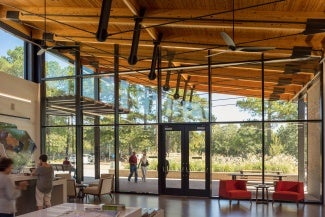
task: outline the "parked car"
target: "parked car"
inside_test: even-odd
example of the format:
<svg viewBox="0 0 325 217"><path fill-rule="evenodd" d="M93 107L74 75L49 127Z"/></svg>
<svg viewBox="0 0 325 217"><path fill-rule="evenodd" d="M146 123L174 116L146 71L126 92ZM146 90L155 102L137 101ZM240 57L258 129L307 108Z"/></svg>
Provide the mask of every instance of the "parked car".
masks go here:
<svg viewBox="0 0 325 217"><path fill-rule="evenodd" d="M69 159L69 160L71 164L75 164L76 162L76 155L74 154L72 154Z"/></svg>
<svg viewBox="0 0 325 217"><path fill-rule="evenodd" d="M88 154L83 154L83 163L85 164L89 164L93 163L94 160L92 159L94 159L92 155ZM76 155L74 154L72 154L69 159L71 163L71 164L75 164L76 162Z"/></svg>
<svg viewBox="0 0 325 217"><path fill-rule="evenodd" d="M93 162L93 158L92 155L88 154L83 154L83 163L86 164L91 164Z"/></svg>

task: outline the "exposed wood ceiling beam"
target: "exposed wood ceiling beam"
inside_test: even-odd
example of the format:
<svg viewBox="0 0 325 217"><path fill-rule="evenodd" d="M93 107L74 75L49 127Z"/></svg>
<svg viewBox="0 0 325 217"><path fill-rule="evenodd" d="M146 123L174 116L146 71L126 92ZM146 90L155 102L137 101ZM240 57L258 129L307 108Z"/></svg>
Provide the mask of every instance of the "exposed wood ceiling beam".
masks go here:
<svg viewBox="0 0 325 217"><path fill-rule="evenodd" d="M140 7L137 3L137 1L133 0L123 0L123 1L130 10L134 16L139 16ZM146 28L147 26L148 25L142 22L141 24L152 38L153 40L157 40L158 38L158 33L155 29L151 28Z"/></svg>

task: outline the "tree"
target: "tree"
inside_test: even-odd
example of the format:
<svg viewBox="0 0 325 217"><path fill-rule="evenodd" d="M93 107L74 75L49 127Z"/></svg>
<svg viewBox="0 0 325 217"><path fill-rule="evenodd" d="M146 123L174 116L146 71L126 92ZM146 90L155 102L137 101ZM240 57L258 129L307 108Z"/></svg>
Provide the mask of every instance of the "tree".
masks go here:
<svg viewBox="0 0 325 217"><path fill-rule="evenodd" d="M281 100L276 101L265 101L264 108L265 120L269 121L280 120L297 120L298 116L298 110L297 103L286 102ZM249 112L254 118L255 116L257 120L261 120L262 114L262 100L257 98L245 98L247 99L237 101L236 105L243 111ZM270 122L265 122L266 135L265 144L265 153L270 155L270 148L272 143L272 126Z"/></svg>
<svg viewBox="0 0 325 217"><path fill-rule="evenodd" d="M22 46L17 46L14 50L10 50L10 48L7 52L7 56L1 56L0 59L0 71L2 71L9 74L17 77L24 78L24 50Z"/></svg>
<svg viewBox="0 0 325 217"><path fill-rule="evenodd" d="M218 124L213 126L212 131L212 140L211 155L236 156L246 157L249 154L257 154L261 153L261 133L260 128L253 124L241 124L240 126L237 124L228 124L224 125Z"/></svg>
<svg viewBox="0 0 325 217"><path fill-rule="evenodd" d="M280 126L277 132L278 138L279 138L279 142L283 147L284 153L287 154L294 156L297 158L298 158L298 144L297 140L298 136L298 131L299 125L295 124L287 124L284 126Z"/></svg>

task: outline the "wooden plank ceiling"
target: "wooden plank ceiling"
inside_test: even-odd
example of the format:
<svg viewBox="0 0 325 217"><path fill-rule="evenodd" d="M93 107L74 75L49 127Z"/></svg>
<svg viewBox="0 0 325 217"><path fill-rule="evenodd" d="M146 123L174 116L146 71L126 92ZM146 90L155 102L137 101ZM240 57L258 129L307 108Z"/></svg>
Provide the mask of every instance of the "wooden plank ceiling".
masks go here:
<svg viewBox="0 0 325 217"><path fill-rule="evenodd" d="M262 81L262 68L264 68L265 92L265 98L291 100L297 96L312 79L316 76L320 69L319 62L322 58L325 44L325 6L324 1L316 0L245 0L207 0L203 1L191 0L166 0L162 1L142 0L112 0L107 32L109 36L103 41L97 41L96 35L99 25L102 4L102 0L0 0L0 21L3 26L10 26L24 34L28 40L39 45L56 46L79 45L82 64L95 69L97 73L112 73L114 69L114 44L119 45L119 69L121 78L132 82L152 86L157 86L157 79L149 80L148 75L152 76L158 72L150 73L155 42L160 49L161 57L161 81L165 88L176 88L178 76L180 88L189 88L199 91L208 91L208 67L209 60L211 65L212 86L211 90L216 93L261 97ZM233 39L237 46L274 47L275 49L259 52L230 51L220 33L225 32ZM135 22L139 23L139 41L133 56L137 57L137 61L129 62L134 36ZM50 49L73 59L73 55L65 49ZM47 39L44 43L43 36L44 31L53 35L53 39ZM285 58L284 62L272 62L268 60ZM208 58L207 54L218 54ZM261 64L263 55L264 64ZM303 59L290 60L302 57Z"/></svg>

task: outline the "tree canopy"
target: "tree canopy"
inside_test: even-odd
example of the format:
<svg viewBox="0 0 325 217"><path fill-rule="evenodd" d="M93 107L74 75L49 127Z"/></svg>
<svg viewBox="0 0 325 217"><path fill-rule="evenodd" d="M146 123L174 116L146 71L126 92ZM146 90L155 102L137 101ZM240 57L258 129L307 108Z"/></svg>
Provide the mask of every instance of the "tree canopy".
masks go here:
<svg viewBox="0 0 325 217"><path fill-rule="evenodd" d="M0 71L4 72L17 77L24 78L24 50L22 46L18 46L13 49L14 50L9 49L7 52L7 56L1 56L0 59Z"/></svg>

